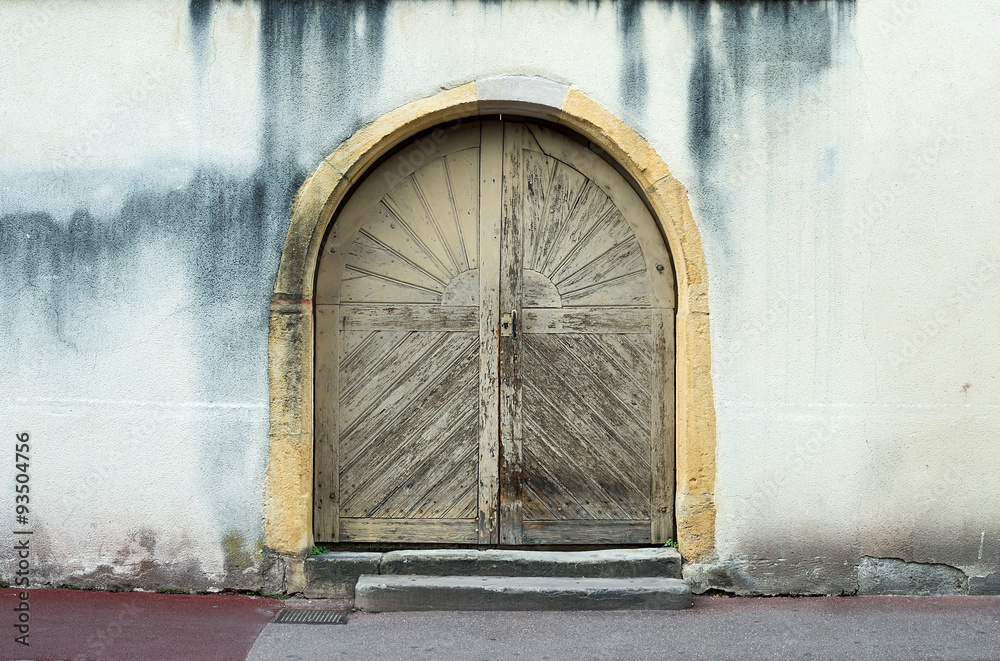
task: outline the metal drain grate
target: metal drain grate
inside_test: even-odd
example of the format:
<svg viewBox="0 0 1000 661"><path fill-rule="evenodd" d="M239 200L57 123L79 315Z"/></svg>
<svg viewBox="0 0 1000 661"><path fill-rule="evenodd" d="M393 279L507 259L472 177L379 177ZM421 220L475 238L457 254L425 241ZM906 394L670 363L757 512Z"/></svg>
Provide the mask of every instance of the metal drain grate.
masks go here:
<svg viewBox="0 0 1000 661"><path fill-rule="evenodd" d="M318 610L296 609L282 609L277 615L273 622L278 623L307 624L346 624L350 613L350 610Z"/></svg>

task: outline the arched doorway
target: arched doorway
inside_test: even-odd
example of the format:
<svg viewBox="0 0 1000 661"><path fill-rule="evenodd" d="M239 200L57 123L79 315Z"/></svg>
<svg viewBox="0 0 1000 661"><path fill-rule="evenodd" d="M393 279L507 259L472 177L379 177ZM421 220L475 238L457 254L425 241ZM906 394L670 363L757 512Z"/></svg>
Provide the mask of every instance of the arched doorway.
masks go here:
<svg viewBox="0 0 1000 661"><path fill-rule="evenodd" d="M320 247L335 212L372 166L396 146L430 127L458 119L494 113L514 113L542 118L585 135L629 174L649 206L674 260L677 301L675 332L675 430L676 456L675 537L686 562L710 562L715 556L715 421L711 369L707 266L698 229L689 207L686 191L651 145L623 121L577 88L539 77L502 76L474 81L414 100L375 119L338 146L305 181L295 199L271 301L268 345L270 418L267 474L262 494L266 548L281 559L274 566L289 593L301 589L305 582L304 561L313 543L314 459L314 361L315 321L313 301Z"/></svg>
<svg viewBox="0 0 1000 661"><path fill-rule="evenodd" d="M483 120L442 128L408 145L368 174L337 214L319 252L314 300L316 318L314 540L321 542L442 543L481 545L607 544L659 544L674 535L674 351L675 281L671 259L658 225L624 176L580 139L536 122Z"/></svg>

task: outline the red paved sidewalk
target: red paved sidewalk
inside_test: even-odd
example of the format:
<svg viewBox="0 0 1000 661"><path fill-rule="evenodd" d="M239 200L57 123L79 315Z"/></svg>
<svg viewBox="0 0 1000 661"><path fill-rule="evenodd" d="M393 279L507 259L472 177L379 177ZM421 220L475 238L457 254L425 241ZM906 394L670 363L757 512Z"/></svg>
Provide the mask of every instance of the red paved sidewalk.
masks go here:
<svg viewBox="0 0 1000 661"><path fill-rule="evenodd" d="M15 643L17 619L18 589L0 589L0 659L99 661L130 660L243 661L261 630L282 606L282 600L239 595L184 595L132 592L115 593L58 589L35 589L29 591L30 619L30 647Z"/></svg>

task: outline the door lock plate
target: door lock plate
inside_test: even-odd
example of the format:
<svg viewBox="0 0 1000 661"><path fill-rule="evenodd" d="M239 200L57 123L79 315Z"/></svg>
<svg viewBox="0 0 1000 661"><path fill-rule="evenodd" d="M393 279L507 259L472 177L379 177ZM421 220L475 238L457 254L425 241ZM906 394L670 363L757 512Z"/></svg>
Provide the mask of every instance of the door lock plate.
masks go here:
<svg viewBox="0 0 1000 661"><path fill-rule="evenodd" d="M513 325L512 314L501 314L500 321L500 333L501 337L511 337L513 334Z"/></svg>

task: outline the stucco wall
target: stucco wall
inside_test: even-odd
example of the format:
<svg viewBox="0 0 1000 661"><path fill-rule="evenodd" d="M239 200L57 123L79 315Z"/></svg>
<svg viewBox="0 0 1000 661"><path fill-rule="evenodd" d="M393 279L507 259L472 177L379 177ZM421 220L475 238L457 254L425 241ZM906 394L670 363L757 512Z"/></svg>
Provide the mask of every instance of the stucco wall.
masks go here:
<svg viewBox="0 0 1000 661"><path fill-rule="evenodd" d="M756 592L854 592L863 556L953 565L974 577L996 572L1000 561L998 406L1000 241L995 127L1000 125L1000 18L960 0L754 3L648 2L565 2L171 3L157 2L0 2L0 328L0 433L12 444L16 431L32 436L31 480L36 582L254 588L262 584L262 489L267 457L267 313L293 195L306 176L357 128L401 104L462 83L499 74L537 75L574 85L629 123L654 146L689 193L708 261L718 453L716 565L692 569L692 576L716 586ZM0 465L0 484L13 484L13 452ZM0 515L12 521L13 497L0 498ZM11 549L10 527L0 530L0 547Z"/></svg>

